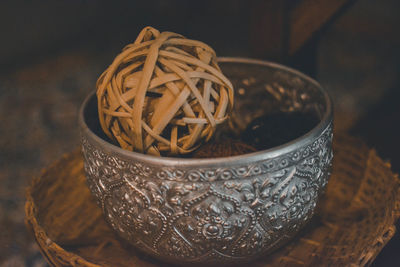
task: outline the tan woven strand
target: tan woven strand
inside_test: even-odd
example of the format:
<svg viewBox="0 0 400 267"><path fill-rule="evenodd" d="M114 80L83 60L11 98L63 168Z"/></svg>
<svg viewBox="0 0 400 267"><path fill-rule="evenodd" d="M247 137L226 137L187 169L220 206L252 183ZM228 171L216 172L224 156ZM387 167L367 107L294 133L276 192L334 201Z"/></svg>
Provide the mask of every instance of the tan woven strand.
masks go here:
<svg viewBox="0 0 400 267"><path fill-rule="evenodd" d="M125 149L146 153L172 155L188 153L201 144L211 138L218 124L225 122L233 106L233 88L231 83L222 73L216 61L216 55L213 49L199 41L186 39L181 35L169 32L161 32L151 27L146 27L139 34L134 43L127 45L100 77L97 82L97 90L99 121L105 134Z"/></svg>

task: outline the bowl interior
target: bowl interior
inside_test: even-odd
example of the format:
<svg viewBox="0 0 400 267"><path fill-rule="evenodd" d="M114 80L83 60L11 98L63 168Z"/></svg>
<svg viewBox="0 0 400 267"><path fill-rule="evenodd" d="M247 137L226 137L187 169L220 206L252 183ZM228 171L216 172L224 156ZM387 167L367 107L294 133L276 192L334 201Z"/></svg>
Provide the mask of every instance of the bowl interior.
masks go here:
<svg viewBox="0 0 400 267"><path fill-rule="evenodd" d="M326 123L330 118L332 112L331 102L325 91L322 90L320 85L312 79L301 73L278 64L255 60L231 58L223 58L218 61L223 72L233 84L235 91L235 98L234 109L231 118L231 128L237 135L245 130L249 123L256 118L270 114L283 113L291 113L296 112L315 118L315 123L311 125L307 132L309 132L316 128L320 124ZM91 131L100 138L108 142L113 143L103 132L98 119L97 100L96 95L93 93L89 98L83 108L83 120Z"/></svg>

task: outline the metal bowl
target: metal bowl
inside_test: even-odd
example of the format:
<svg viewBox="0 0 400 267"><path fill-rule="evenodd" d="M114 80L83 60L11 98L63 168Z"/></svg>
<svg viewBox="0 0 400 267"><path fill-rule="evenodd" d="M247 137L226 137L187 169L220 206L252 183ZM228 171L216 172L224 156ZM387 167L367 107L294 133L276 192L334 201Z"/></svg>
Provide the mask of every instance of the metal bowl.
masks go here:
<svg viewBox="0 0 400 267"><path fill-rule="evenodd" d="M139 249L162 260L177 263L227 263L250 260L264 255L281 246L293 237L312 216L318 199L328 181L332 157L332 104L330 98L317 82L297 71L277 64L256 60L237 58L221 58L219 62L224 73L232 82L236 90L234 119L238 128L242 129L254 118L274 110L312 112L318 116L320 122L306 134L278 147L239 156L199 159L158 157L127 151L107 141L101 132L97 117L97 100L93 93L86 99L81 108L79 119L82 139L82 147L88 184L103 211L108 222L121 236Z"/></svg>

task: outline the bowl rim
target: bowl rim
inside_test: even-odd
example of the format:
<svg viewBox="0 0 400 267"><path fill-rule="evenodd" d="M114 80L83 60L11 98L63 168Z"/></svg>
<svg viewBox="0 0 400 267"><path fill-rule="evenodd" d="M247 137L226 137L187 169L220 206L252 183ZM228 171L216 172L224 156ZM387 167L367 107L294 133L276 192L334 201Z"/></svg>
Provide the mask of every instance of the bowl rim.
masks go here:
<svg viewBox="0 0 400 267"><path fill-rule="evenodd" d="M309 82L317 87L323 95L326 105L326 109L319 123L313 128L305 134L286 143L278 146L267 149L235 156L220 157L214 158L190 158L168 157L159 157L132 151L125 150L120 147L108 142L97 135L89 128L84 119L84 111L89 101L95 94L96 90L93 90L84 100L80 108L78 116L78 123L80 127L81 133L91 140L90 143L94 142L101 147L103 151L120 156L128 160L135 160L153 165L174 166L185 167L183 166L197 167L211 167L215 166L222 167L261 161L275 158L293 151L306 145L312 142L321 135L333 120L333 107L331 98L325 89L315 80L303 73L292 68L273 62L263 60L240 57L218 57L218 63L238 63L265 66L289 72Z"/></svg>

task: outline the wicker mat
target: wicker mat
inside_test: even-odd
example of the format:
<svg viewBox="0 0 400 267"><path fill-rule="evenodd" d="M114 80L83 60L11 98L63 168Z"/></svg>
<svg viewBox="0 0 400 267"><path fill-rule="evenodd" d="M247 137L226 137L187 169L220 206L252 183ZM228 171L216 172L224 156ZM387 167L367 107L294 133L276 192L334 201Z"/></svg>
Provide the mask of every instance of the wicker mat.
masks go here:
<svg viewBox="0 0 400 267"><path fill-rule="evenodd" d="M286 246L252 263L251 266L362 266L369 265L393 235L395 231L394 224L399 216L400 199L398 177L391 172L390 165L377 156L375 150L370 149L357 139L344 136L335 138L334 147L335 152L333 172L325 194L319 204L317 213L309 224ZM33 233L43 253L51 265L59 266L168 266L140 253L118 238L103 219L101 211L96 205L86 186L81 155L78 150L66 155L43 172L41 176L35 179L27 192L26 215L26 224Z"/></svg>

